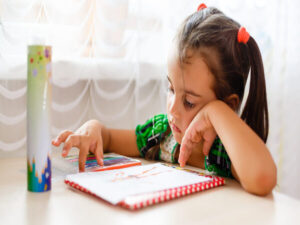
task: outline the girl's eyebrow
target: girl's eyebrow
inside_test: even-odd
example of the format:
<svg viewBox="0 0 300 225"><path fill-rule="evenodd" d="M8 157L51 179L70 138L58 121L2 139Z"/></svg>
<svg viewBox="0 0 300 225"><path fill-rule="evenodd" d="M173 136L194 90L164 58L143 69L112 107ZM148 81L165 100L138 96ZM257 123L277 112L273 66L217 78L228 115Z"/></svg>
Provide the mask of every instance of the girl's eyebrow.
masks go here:
<svg viewBox="0 0 300 225"><path fill-rule="evenodd" d="M196 97L202 97L202 95L198 94L191 90L185 90L184 92L187 94L192 95ZM171 84L172 86L172 84L171 80L167 74L167 78Z"/></svg>
<svg viewBox="0 0 300 225"><path fill-rule="evenodd" d="M202 95L196 93L191 90L185 90L185 93L191 95L195 96L196 97L202 97Z"/></svg>

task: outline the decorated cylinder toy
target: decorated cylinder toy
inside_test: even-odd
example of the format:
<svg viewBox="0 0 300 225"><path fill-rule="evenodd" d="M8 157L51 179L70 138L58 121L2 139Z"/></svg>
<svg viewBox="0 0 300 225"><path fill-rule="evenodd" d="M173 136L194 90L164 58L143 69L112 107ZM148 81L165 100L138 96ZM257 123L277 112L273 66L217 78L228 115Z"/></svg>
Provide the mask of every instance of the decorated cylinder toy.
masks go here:
<svg viewBox="0 0 300 225"><path fill-rule="evenodd" d="M52 52L50 46L40 45L29 45L28 48L27 82L27 178L28 190L34 192L43 192L51 190L51 161L50 157L51 139L51 124L50 120L51 102L51 84L50 82L52 73L51 68L51 58Z"/></svg>

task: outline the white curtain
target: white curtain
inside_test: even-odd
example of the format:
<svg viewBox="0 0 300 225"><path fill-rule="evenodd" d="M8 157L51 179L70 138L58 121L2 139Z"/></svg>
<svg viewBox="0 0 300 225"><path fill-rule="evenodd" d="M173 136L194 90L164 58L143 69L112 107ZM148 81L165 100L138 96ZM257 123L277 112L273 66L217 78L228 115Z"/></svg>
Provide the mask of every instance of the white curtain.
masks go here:
<svg viewBox="0 0 300 225"><path fill-rule="evenodd" d="M64 129L76 129L88 119L96 118L110 127L133 129L137 123L141 123L155 113L165 112L166 66L167 50L177 28L183 19L194 11L201 2L192 0L63 0L0 0L0 157L7 157L26 154L26 99L27 45L36 37L43 37L46 43L53 47L53 70L52 135L54 136ZM250 33L257 41L261 49L265 65L270 118L270 135L267 143L278 167L278 183L277 190L300 199L300 163L300 153L297 141L300 124L298 117L300 110L299 74L300 54L299 34L300 2L295 0L251 0L242 1L234 0L205 1L208 6L215 6L245 26Z"/></svg>

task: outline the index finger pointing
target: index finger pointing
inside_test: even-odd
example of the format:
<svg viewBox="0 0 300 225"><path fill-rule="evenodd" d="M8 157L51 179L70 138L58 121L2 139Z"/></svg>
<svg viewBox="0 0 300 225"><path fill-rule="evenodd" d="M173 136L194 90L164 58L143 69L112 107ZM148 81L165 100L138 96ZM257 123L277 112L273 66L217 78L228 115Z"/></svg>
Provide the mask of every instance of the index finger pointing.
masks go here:
<svg viewBox="0 0 300 225"><path fill-rule="evenodd" d="M181 147L180 148L179 157L178 161L179 161L181 167L184 167L191 153L192 149L192 143L189 138L185 137L184 137L182 141Z"/></svg>

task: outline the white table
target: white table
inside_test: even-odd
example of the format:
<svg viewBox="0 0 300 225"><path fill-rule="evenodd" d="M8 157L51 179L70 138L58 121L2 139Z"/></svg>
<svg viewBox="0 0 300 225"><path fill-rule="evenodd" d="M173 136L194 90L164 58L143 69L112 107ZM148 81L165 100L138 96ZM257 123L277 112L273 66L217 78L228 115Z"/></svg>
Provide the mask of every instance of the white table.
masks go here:
<svg viewBox="0 0 300 225"><path fill-rule="evenodd" d="M276 192L274 192L266 197L259 197L248 193L243 190L237 182L226 178L226 185L221 187L208 190L156 205L137 211L130 211L120 207L116 207L96 198L80 192L74 191L64 184L63 179L53 173L52 190L45 193L32 193L27 191L27 185L26 158L4 158L0 159L0 225L18 224L39 225L47 224L60 225L88 225L101 224L118 225L122 224L141 225L152 224L150 225L165 224L179 225L204 224L240 224L249 224L253 225L260 224L266 225L271 224L285 225L290 224L300 224L300 201L291 198ZM143 160L141 160L145 163L150 163Z"/></svg>

